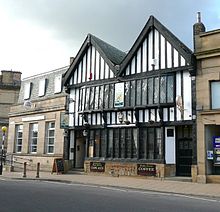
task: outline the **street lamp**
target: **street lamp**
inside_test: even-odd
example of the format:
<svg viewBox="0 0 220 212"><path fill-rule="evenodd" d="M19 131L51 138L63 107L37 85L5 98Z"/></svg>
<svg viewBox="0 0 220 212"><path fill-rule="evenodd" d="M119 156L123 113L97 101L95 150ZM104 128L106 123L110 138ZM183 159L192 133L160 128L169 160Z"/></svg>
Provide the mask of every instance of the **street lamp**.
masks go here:
<svg viewBox="0 0 220 212"><path fill-rule="evenodd" d="M2 175L3 165L3 161L4 149L4 145L5 139L7 128L8 127L4 126L0 129L2 129L2 146L1 153L0 168L0 175Z"/></svg>

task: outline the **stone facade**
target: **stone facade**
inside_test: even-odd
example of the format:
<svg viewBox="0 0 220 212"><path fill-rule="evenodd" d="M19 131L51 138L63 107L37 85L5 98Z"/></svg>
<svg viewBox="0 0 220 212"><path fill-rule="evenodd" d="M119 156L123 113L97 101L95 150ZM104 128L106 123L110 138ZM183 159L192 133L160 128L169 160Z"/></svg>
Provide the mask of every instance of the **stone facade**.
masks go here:
<svg viewBox="0 0 220 212"><path fill-rule="evenodd" d="M2 134L1 130L2 126L4 126L8 127L8 118L9 120L8 114L11 106L16 103L18 98L21 81L21 74L20 72L12 71L1 71L0 80L0 144L1 146L2 138ZM5 148L7 145L7 141L5 144ZM7 140L7 135L6 138Z"/></svg>
<svg viewBox="0 0 220 212"><path fill-rule="evenodd" d="M8 145L8 154L13 156L14 166L16 168L22 167L24 162L27 162L27 169L36 169L37 163L40 163L40 169L50 171L52 170L53 163L55 158L63 158L68 160L68 145L65 130L60 128L61 114L66 112L66 106L67 96L64 91L62 85L62 76L68 68L66 67L59 69L22 80L21 89L19 94L18 103L12 107L10 111ZM25 84L31 84L30 95L29 99L24 99L25 93ZM60 82L61 89L60 91L56 92L56 87ZM37 131L32 129L33 124L37 125ZM42 85L45 90L43 94L40 91ZM18 132L18 128L20 125L22 130ZM58 81L56 81L56 76L60 77ZM41 80L46 83L40 84ZM52 125L52 128L48 127Z"/></svg>
<svg viewBox="0 0 220 212"><path fill-rule="evenodd" d="M214 165L215 164L214 159L207 158L207 151L213 151L213 136L220 136L219 132L220 130L220 108L212 108L212 101L214 100L212 96L211 85L212 82L218 82L220 78L219 72L220 68L220 30L215 30L213 31L205 32L203 31L199 33L195 34L194 38L195 44L195 53L197 60L196 92L197 98L196 97L197 103L197 152L198 156L197 161L197 168L194 167L195 173L194 180L201 183L212 182L220 182L219 167Z"/></svg>

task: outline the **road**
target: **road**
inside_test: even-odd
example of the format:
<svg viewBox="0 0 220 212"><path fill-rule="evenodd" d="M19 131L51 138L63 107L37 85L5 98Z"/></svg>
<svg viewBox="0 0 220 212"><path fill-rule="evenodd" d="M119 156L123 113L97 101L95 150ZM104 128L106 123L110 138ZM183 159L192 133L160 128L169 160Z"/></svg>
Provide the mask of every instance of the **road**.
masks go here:
<svg viewBox="0 0 220 212"><path fill-rule="evenodd" d="M55 182L51 182L18 180L0 180L0 212L7 212L53 212L65 211L84 212L114 212L121 211L131 212L148 211L146 212L156 211L171 212L169 211L187 212L185 211L194 212L194 211L205 212L210 211L215 212L219 212L220 204L220 200L214 200L196 197L152 192L136 190L124 189L100 186L96 186L75 184L68 184Z"/></svg>

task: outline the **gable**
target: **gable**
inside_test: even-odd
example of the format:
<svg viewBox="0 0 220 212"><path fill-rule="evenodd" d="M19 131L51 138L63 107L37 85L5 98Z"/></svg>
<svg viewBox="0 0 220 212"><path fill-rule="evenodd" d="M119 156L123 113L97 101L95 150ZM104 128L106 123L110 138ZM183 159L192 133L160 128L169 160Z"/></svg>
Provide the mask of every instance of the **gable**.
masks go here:
<svg viewBox="0 0 220 212"><path fill-rule="evenodd" d="M131 49L124 60L121 65L121 70L120 75L128 75L145 72L156 70L168 69L181 67L188 66L192 65L192 52L167 29L158 21L153 17L151 17L142 31Z"/></svg>
<svg viewBox="0 0 220 212"><path fill-rule="evenodd" d="M70 79L70 85L73 85L86 82L111 78L115 77L113 72L109 66L105 61L103 58L93 45L90 45L84 52L81 56L81 60L78 61L78 63L74 68L72 72L72 75Z"/></svg>

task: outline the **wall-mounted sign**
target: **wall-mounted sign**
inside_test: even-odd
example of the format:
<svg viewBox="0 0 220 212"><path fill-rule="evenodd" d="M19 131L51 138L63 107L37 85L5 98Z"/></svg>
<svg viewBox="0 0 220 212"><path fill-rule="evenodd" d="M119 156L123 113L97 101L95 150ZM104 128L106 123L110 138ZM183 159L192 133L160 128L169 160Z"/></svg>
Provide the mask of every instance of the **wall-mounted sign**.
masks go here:
<svg viewBox="0 0 220 212"><path fill-rule="evenodd" d="M114 107L123 107L124 105L124 83L116 83L115 86L115 96L114 103Z"/></svg>
<svg viewBox="0 0 220 212"><path fill-rule="evenodd" d="M214 136L213 139L213 155L214 165L219 166L220 164L220 136Z"/></svg>
<svg viewBox="0 0 220 212"><path fill-rule="evenodd" d="M105 163L103 162L90 162L90 171L93 172L104 172L105 170Z"/></svg>
<svg viewBox="0 0 220 212"><path fill-rule="evenodd" d="M65 129L69 127L69 114L65 113L66 112L61 112L60 115L60 127L61 129Z"/></svg>
<svg viewBox="0 0 220 212"><path fill-rule="evenodd" d="M213 150L208 150L207 153L207 159L209 160L213 160Z"/></svg>
<svg viewBox="0 0 220 212"><path fill-rule="evenodd" d="M137 173L138 175L149 176L156 176L156 165L150 164L137 164Z"/></svg>

